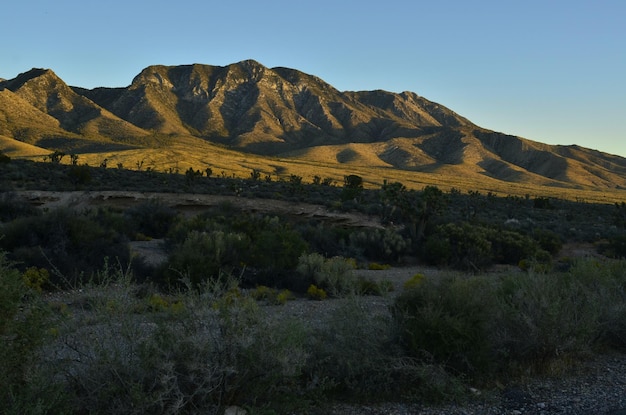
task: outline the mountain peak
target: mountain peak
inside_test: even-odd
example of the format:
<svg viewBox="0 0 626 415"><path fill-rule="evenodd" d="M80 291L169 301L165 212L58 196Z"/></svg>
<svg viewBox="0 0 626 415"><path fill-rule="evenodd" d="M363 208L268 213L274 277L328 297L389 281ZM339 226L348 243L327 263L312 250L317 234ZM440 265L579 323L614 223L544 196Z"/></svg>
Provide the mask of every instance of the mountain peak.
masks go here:
<svg viewBox="0 0 626 415"><path fill-rule="evenodd" d="M20 74L15 78L6 82L6 87L11 90L14 91L18 89L26 83L31 80L38 78L49 78L63 82L51 69L37 68L33 68L26 72Z"/></svg>
<svg viewBox="0 0 626 415"><path fill-rule="evenodd" d="M253 59L246 59L233 64L231 65L235 65L240 66L246 68L257 68L266 69L266 67L257 61Z"/></svg>

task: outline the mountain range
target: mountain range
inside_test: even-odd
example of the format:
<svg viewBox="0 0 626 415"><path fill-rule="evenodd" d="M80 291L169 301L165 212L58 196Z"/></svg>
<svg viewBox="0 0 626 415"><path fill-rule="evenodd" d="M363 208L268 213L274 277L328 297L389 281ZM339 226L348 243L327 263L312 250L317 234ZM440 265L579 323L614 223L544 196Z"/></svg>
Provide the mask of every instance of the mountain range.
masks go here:
<svg viewBox="0 0 626 415"><path fill-rule="evenodd" d="M0 80L0 148L27 144L48 151L58 150L75 154L162 148L180 139L194 139L244 153L299 160L314 160L347 165L362 164L400 170L455 176L488 177L506 182L552 186L609 189L626 189L626 158L578 146L550 145L482 128L444 106L410 92L394 93L381 90L367 91L340 91L317 77L284 67L268 68L252 59L225 66L195 65L170 66L154 65L146 68L134 78L128 87L87 89L68 85L50 69L33 69L8 80ZM199 155L209 160L212 154Z"/></svg>

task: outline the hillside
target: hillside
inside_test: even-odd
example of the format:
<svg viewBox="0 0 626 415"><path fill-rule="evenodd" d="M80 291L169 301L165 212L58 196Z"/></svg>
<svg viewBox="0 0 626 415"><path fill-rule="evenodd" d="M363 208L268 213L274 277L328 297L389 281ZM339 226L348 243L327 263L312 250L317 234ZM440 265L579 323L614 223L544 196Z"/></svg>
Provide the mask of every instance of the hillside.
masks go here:
<svg viewBox="0 0 626 415"><path fill-rule="evenodd" d="M378 167L405 173L426 173L449 178L460 177L480 183L487 178L506 183L569 188L606 190L626 188L626 159L578 146L554 146L496 132L478 126L447 108L411 92L394 93L380 90L342 92L318 78L287 67L268 68L251 59L226 66L195 65L147 67L136 76L128 87L87 89L69 86L50 69L33 69L10 80L0 81L0 135L45 149L83 154L90 160L101 154L124 156L130 150L135 158L141 153L152 154L186 143L177 160L168 156L169 166L192 159L201 165L211 165L215 158L214 147L199 144L203 142L245 154L304 162L325 163L339 168ZM198 142L197 149L187 143Z"/></svg>

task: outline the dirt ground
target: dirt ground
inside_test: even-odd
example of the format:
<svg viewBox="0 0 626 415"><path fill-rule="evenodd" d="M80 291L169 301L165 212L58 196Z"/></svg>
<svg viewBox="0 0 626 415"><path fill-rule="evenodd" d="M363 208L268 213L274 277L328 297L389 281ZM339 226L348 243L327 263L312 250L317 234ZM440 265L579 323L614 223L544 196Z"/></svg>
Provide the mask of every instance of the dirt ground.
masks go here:
<svg viewBox="0 0 626 415"><path fill-rule="evenodd" d="M126 208L152 200L157 200L167 206L171 207L184 214L191 215L200 213L209 208L229 203L247 211L272 213L307 218L320 218L338 224L349 226L383 228L377 218L354 212L349 213L332 211L321 205L288 202L279 200L230 196L183 193L149 193L126 191L70 191L66 192L50 191L19 191L15 194L42 208L52 209L60 207L67 207L79 210L86 208L104 206L112 206Z"/></svg>

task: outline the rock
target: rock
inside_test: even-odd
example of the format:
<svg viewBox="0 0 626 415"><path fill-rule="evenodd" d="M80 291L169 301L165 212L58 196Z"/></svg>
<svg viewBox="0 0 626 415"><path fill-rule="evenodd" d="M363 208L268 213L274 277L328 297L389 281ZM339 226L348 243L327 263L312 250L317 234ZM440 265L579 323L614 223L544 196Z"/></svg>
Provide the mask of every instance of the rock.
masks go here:
<svg viewBox="0 0 626 415"><path fill-rule="evenodd" d="M520 407L532 401L530 395L518 387L511 387L503 392L503 396L508 403L512 406L516 406Z"/></svg>
<svg viewBox="0 0 626 415"><path fill-rule="evenodd" d="M225 409L224 415L247 415L247 411L244 409L237 406L231 406Z"/></svg>

